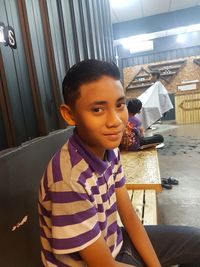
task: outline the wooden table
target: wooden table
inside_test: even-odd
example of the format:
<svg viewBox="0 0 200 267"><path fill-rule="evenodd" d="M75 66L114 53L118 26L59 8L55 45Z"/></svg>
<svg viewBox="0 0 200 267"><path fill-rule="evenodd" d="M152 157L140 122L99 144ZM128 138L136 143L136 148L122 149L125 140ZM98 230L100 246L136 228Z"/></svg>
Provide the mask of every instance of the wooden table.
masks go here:
<svg viewBox="0 0 200 267"><path fill-rule="evenodd" d="M121 159L125 174L126 180L126 185L128 190L145 190L152 189L158 191L156 192L161 192L162 190L160 174L158 159L157 152L156 148L149 148L147 149L146 149L134 152L121 152Z"/></svg>

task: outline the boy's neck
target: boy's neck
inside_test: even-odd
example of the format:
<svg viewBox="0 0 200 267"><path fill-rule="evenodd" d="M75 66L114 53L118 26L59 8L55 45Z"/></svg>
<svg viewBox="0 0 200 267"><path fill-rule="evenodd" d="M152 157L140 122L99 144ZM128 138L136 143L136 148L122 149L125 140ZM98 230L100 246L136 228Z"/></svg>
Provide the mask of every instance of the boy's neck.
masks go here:
<svg viewBox="0 0 200 267"><path fill-rule="evenodd" d="M107 156L106 149L101 149L97 150L95 146L93 150L92 147L87 144L87 142L84 142L86 141L82 138L81 137L78 132L76 128L75 131L78 136L88 151L93 154L97 157L102 160L106 160Z"/></svg>

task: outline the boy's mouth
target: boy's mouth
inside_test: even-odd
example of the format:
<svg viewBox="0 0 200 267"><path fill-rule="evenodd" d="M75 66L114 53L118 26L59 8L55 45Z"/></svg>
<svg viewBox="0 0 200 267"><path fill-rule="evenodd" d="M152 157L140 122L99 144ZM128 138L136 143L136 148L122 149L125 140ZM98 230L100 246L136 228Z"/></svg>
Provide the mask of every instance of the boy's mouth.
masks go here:
<svg viewBox="0 0 200 267"><path fill-rule="evenodd" d="M118 135L123 133L123 130L119 130L117 131L104 134L105 135L107 136L112 135Z"/></svg>
<svg viewBox="0 0 200 267"><path fill-rule="evenodd" d="M106 138L107 136L109 140L114 141L118 141L116 140L121 139L123 132L124 131L117 131L119 132L108 133L110 134L105 134Z"/></svg>

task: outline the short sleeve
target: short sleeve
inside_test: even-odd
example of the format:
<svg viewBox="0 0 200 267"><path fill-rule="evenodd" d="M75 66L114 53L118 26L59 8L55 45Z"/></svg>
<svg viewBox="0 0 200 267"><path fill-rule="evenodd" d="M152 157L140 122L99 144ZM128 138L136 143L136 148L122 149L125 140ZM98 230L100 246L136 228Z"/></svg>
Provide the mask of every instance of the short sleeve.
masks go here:
<svg viewBox="0 0 200 267"><path fill-rule="evenodd" d="M51 188L50 194L50 198L52 203L52 214L51 218L52 226L52 230L51 245L53 250L55 254L67 254L79 251L84 248L88 246L94 242L99 238L100 234L100 230L97 216L97 212L90 198L83 187L78 183L71 185L69 185L62 181L61 181L54 184Z"/></svg>
<svg viewBox="0 0 200 267"><path fill-rule="evenodd" d="M133 122L135 125L135 127L140 127L142 124L141 120L135 116L134 117L134 122Z"/></svg>

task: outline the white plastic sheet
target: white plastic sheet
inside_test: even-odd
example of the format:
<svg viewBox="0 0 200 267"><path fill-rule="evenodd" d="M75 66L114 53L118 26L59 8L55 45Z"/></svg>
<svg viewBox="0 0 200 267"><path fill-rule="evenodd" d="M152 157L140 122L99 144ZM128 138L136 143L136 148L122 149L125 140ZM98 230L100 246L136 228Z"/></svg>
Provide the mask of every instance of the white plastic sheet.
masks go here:
<svg viewBox="0 0 200 267"><path fill-rule="evenodd" d="M173 108L173 106L166 89L160 81L158 81L149 88L141 95L138 98L142 103L143 106L140 114L136 114L142 122L143 127L146 129L162 117L163 114Z"/></svg>

